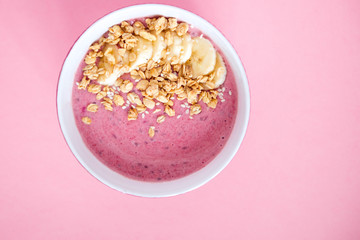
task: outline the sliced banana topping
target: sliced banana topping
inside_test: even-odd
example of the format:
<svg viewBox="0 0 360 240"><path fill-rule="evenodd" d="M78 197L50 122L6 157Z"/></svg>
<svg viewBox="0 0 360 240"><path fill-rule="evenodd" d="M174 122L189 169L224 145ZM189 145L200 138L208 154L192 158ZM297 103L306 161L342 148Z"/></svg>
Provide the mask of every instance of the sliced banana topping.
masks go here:
<svg viewBox="0 0 360 240"><path fill-rule="evenodd" d="M171 32L173 41L173 43L168 47L166 55L167 61L175 63L178 63L182 49L182 38L178 36L175 32Z"/></svg>
<svg viewBox="0 0 360 240"><path fill-rule="evenodd" d="M139 21L132 24L126 22L110 27L108 32L90 46L88 54L84 58L86 65L83 69L83 79L77 83L78 89L85 90L96 95L96 99L100 100L105 110L113 111L114 107L121 106L122 109L128 109L128 120L136 120L140 115L142 119L149 113L146 109L154 109L153 114L162 111L157 105L164 104L164 112L170 117L180 118L183 114L188 114L191 120L201 113L202 109L201 101L213 110L219 104L223 104L225 88L220 86L226 81L227 70L223 58L210 41L202 36L193 38L188 32L189 24L182 22L178 24L176 19L172 18L159 17L159 18L146 18L146 25ZM180 101L188 100L180 106L187 109L185 111L175 112L174 104L175 99ZM136 83L136 92L133 81L127 79L127 75L120 77L127 72ZM126 103L120 93L127 93ZM160 118L156 122L161 123ZM91 122L87 120L83 123Z"/></svg>
<svg viewBox="0 0 360 240"><path fill-rule="evenodd" d="M214 69L216 61L216 51L210 41L204 38L197 37L192 40L192 53L190 58L188 61L192 67L193 73L193 77L197 77L201 75L206 75L212 72Z"/></svg>
<svg viewBox="0 0 360 240"><path fill-rule="evenodd" d="M215 76L214 77L215 88L217 88L225 82L227 72L225 64L221 56L217 51L216 56L216 63L214 69Z"/></svg>
<svg viewBox="0 0 360 240"><path fill-rule="evenodd" d="M160 61L162 54L162 52L167 46L165 42L165 38L164 33L160 33L155 41L153 41L153 50L152 59L155 63L156 62Z"/></svg>
<svg viewBox="0 0 360 240"><path fill-rule="evenodd" d="M192 40L190 35L189 34L185 34L182 38L182 47L180 57L180 62L178 63L182 64L186 62L191 57L192 51Z"/></svg>
<svg viewBox="0 0 360 240"><path fill-rule="evenodd" d="M113 85L118 77L119 77L127 71L127 68L122 67L122 58L120 54L119 49L116 45L112 45L106 44L104 47L104 55L100 60L98 64L98 68L102 68L104 69L104 73L103 74L99 74L98 80L97 80L100 84L107 85Z"/></svg>
<svg viewBox="0 0 360 240"><path fill-rule="evenodd" d="M129 71L135 69L140 65L146 63L151 59L153 52L153 47L152 42L145 39L141 37L138 37L137 45L130 51L129 56Z"/></svg>
<svg viewBox="0 0 360 240"><path fill-rule="evenodd" d="M181 65L185 65L191 68L191 75L185 75L186 77L190 76L194 79L208 79L208 84L203 84L206 82L199 82L207 89L212 89L217 88L225 82L227 72L225 64L221 56L215 49L213 45L208 39L201 37L192 38L187 32L188 28L180 29L181 24L174 27L167 26L170 22L162 22L155 19L147 19L148 30L145 26L137 24L135 32L129 24L121 24L121 27L116 25L110 29L108 37L101 40L96 44L91 47L92 53L87 56L86 60L87 64L92 65L96 64L96 57L100 58L97 64L97 69L93 69L89 66L86 74L88 74L90 79L96 79L101 85L114 85L116 81L122 74L130 72L135 69L138 70L142 65L146 64L151 60L157 67L153 70L148 67L146 74L146 79L151 76L155 77L159 77L162 71L161 67L158 67L160 62L169 62L173 67L169 65L170 69L180 69ZM130 27L124 29L125 25ZM173 73L172 77L177 77Z"/></svg>
<svg viewBox="0 0 360 240"><path fill-rule="evenodd" d="M167 61L171 62L174 64L182 64L186 62L190 57L192 53L192 40L190 35L186 34L180 37L174 32L172 32L172 35L173 43L168 47L167 52Z"/></svg>

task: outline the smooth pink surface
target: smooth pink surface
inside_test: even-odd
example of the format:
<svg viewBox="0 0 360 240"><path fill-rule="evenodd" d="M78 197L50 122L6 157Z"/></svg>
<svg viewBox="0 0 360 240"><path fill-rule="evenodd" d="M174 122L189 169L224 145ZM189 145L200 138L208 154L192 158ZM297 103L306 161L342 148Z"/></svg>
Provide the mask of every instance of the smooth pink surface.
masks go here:
<svg viewBox="0 0 360 240"><path fill-rule="evenodd" d="M0 204L0 239L7 239L210 239L273 239L360 240L360 2L355 0L299 1L276 0L268 1L203 1L188 0L171 2L170 4L190 10L208 20L221 30L232 43L240 55L246 69L251 89L251 114L249 127L243 143L235 158L226 169L206 185L192 192L175 197L160 199L151 199L129 196L106 187L85 171L72 155L63 138L57 120L55 96L58 77L64 58L73 43L86 27L105 14L115 9L146 1L12 1L0 0L1 71L0 118L1 145Z"/></svg>

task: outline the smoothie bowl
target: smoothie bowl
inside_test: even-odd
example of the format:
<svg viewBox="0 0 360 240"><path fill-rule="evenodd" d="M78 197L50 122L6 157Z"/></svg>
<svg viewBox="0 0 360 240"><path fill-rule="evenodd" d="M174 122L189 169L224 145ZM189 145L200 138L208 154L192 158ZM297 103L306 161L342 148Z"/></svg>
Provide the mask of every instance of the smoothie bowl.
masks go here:
<svg viewBox="0 0 360 240"><path fill-rule="evenodd" d="M71 150L78 160L92 175L105 184L124 193L148 197L161 197L175 195L189 191L202 185L218 174L232 159L239 147L244 136L249 118L250 98L246 76L241 63L234 49L218 30L205 20L187 11L171 6L151 4L133 6L110 13L93 24L83 33L73 46L64 63L59 80L57 102L59 122L65 138Z"/></svg>

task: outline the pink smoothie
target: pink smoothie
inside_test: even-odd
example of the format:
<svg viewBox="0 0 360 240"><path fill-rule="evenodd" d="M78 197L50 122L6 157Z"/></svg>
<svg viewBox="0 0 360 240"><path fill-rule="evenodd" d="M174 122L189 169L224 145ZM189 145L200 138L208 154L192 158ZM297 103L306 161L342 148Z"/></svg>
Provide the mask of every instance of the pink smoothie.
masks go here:
<svg viewBox="0 0 360 240"><path fill-rule="evenodd" d="M219 88L225 88L223 94L225 101L221 102L219 98L216 109L208 108L202 101L198 104L202 105L202 112L190 119L185 107L180 106L187 100L180 101L175 98L174 103L175 117L168 117L163 111L153 114L153 110L148 109L149 114L139 114L138 119L134 121L127 121L128 108L114 107L113 112L105 110L93 94L83 90L78 90L74 82L72 105L78 129L86 145L99 160L114 171L130 178L145 181L167 181L183 177L197 171L205 166L218 155L227 141L234 125L237 108L237 94L234 75L228 64L226 82ZM94 113L86 111L86 106L91 103L96 103L99 107L98 112ZM85 116L91 117L92 122L89 126L80 120ZM148 132L150 126L155 126L155 136L150 139ZM160 124L155 121L159 115L166 115L166 120ZM76 77L76 82L82 78L82 64ZM164 110L163 103L155 107ZM199 34L199 31L192 30L192 35ZM127 94L120 93L125 99ZM141 97L138 91L134 88L135 92ZM182 117L177 118L178 114Z"/></svg>

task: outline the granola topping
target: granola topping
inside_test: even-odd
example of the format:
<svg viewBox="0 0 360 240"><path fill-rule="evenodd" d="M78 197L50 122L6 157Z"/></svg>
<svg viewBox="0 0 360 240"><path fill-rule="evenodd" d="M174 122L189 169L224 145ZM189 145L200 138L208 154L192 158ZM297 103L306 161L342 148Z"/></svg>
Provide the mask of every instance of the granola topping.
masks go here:
<svg viewBox="0 0 360 240"><path fill-rule="evenodd" d="M131 120L136 120L138 116L138 112L136 108L130 108L128 112L128 118L129 122Z"/></svg>
<svg viewBox="0 0 360 240"><path fill-rule="evenodd" d="M146 98L144 98L143 101L144 104L147 108L152 109L155 107L155 102L153 100Z"/></svg>
<svg viewBox="0 0 360 240"><path fill-rule="evenodd" d="M89 104L87 107L87 111L91 112L95 112L93 113L97 112L98 108L99 107L95 104Z"/></svg>
<svg viewBox="0 0 360 240"><path fill-rule="evenodd" d="M159 123L159 124L165 121L165 116L163 115L159 116L157 119L157 123Z"/></svg>
<svg viewBox="0 0 360 240"><path fill-rule="evenodd" d="M155 127L153 126L151 126L148 131L148 133L151 138L154 137L155 133Z"/></svg>
<svg viewBox="0 0 360 240"><path fill-rule="evenodd" d="M186 45L178 44L190 38L189 44L193 44L188 32L190 26L184 22L178 23L176 18L157 17L159 18L147 18L144 23L137 21L133 23L124 21L117 25L110 27L108 33L92 44L84 60L86 65L83 69L83 78L77 84L78 90L86 90L90 93L95 94L95 99L99 101L99 105L92 103L86 107L88 112L97 113L99 106L108 111L112 111L119 106L120 110L128 108L128 121L136 120L141 113L141 118L145 118L148 110L160 105L164 106L156 109L151 113L164 113L169 117L175 116L174 103L175 99L182 101L181 106L185 110L176 116L179 120L183 113L189 115L190 120L203 111L200 102L212 109L216 108L218 101L225 102L224 91L219 85L225 80L226 68L220 55L216 52L216 62L211 62L214 66L212 70L199 75L199 69L189 59L195 52L186 55ZM157 123L165 122L165 115L161 115L156 118ZM155 129L152 125L149 129L149 136L154 137ZM86 124L90 124L92 119L83 116L82 121ZM125 80L120 77L128 72L132 80ZM148 53L146 49L150 46L153 50ZM193 52L197 49L193 46ZM197 59L195 55L192 61ZM231 90L227 94L231 96ZM199 39L204 38L200 35ZM156 55L158 58L152 57Z"/></svg>
<svg viewBox="0 0 360 240"><path fill-rule="evenodd" d="M92 124L91 123L91 119L88 117L83 117L82 120L82 122L88 125Z"/></svg>
<svg viewBox="0 0 360 240"><path fill-rule="evenodd" d="M113 98L113 100L116 106L122 106L125 102L123 97L117 94L115 94Z"/></svg>

